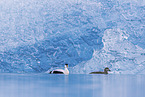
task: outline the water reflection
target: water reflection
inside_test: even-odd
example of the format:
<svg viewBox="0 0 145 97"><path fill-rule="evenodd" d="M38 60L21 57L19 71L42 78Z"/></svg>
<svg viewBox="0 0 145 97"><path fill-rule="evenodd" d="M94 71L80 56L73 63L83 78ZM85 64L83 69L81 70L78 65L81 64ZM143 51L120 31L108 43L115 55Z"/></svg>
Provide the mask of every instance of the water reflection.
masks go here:
<svg viewBox="0 0 145 97"><path fill-rule="evenodd" d="M144 92L145 88L145 75L75 75L75 74L67 76L65 75L57 75L39 74L1 74L0 77L0 97L52 97L56 96L61 97L143 97L145 94Z"/></svg>

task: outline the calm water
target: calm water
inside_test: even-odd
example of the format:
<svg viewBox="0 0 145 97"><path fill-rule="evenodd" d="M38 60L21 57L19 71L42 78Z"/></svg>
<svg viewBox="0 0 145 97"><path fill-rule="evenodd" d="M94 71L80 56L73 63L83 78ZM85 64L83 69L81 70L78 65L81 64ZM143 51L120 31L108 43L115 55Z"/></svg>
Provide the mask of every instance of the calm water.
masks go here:
<svg viewBox="0 0 145 97"><path fill-rule="evenodd" d="M68 76L62 75L58 75L40 74L0 74L0 97L144 97L145 95L145 75L78 75L73 74Z"/></svg>

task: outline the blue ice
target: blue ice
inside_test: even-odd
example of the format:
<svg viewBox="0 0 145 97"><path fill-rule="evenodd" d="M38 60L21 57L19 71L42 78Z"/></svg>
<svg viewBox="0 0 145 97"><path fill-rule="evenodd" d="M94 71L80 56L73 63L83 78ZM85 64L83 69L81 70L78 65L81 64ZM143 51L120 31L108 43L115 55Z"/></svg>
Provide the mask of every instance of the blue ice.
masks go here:
<svg viewBox="0 0 145 97"><path fill-rule="evenodd" d="M47 71L53 68L59 67L63 67L65 63L69 64L70 70L73 74L79 73L80 74L87 74L92 71L98 70L102 70L106 67L110 68L115 75L116 73L123 74L145 74L145 33L145 1L143 0L101 0L68 0L70 1L62 0L9 0L8 2L5 0L1 0L0 3L0 68L0 72L17 73L42 73Z"/></svg>

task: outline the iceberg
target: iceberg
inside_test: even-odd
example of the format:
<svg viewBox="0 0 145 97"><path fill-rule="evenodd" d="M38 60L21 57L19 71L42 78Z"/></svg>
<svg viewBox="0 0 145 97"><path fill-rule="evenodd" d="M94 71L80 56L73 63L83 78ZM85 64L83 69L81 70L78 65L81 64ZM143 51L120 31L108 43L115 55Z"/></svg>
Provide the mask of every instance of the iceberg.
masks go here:
<svg viewBox="0 0 145 97"><path fill-rule="evenodd" d="M45 72L54 68L59 67L63 67L65 63L69 64L71 74L72 73L88 73L95 70L103 70L107 65L112 71L112 73L133 74L145 74L144 64L145 66L145 41L145 33L144 35L145 27L145 1L141 0L135 1L137 0L107 0L68 0L70 1L62 0L10 0L7 2L4 0L0 0L0 24L1 22L0 31L0 72L13 72L18 73L41 72Z"/></svg>
<svg viewBox="0 0 145 97"><path fill-rule="evenodd" d="M109 73L122 74L144 74L145 66L145 57L143 52L145 52L145 50L140 47L137 45L135 45L129 41L128 40L129 35L124 32L123 30L117 29L107 29L104 33L104 35L102 39L103 41L104 46L101 50L97 51L98 50L94 51L93 56L90 60L83 62L78 65L73 67L71 70L72 73L77 73L82 74L86 73L87 74L93 71L103 70L106 66L107 67L111 68L111 72Z"/></svg>

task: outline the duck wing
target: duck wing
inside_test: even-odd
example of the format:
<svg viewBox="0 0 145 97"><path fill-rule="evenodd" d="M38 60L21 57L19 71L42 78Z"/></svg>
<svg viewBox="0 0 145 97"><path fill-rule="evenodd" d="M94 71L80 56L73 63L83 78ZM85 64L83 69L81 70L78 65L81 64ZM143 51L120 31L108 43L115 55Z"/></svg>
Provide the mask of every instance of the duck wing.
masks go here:
<svg viewBox="0 0 145 97"><path fill-rule="evenodd" d="M53 71L53 74L65 74L63 72L59 71Z"/></svg>
<svg viewBox="0 0 145 97"><path fill-rule="evenodd" d="M97 71L99 72L92 72L88 74L104 74L104 72Z"/></svg>
<svg viewBox="0 0 145 97"><path fill-rule="evenodd" d="M55 70L54 70L50 73L55 74L64 74L64 70L62 69L57 69Z"/></svg>

